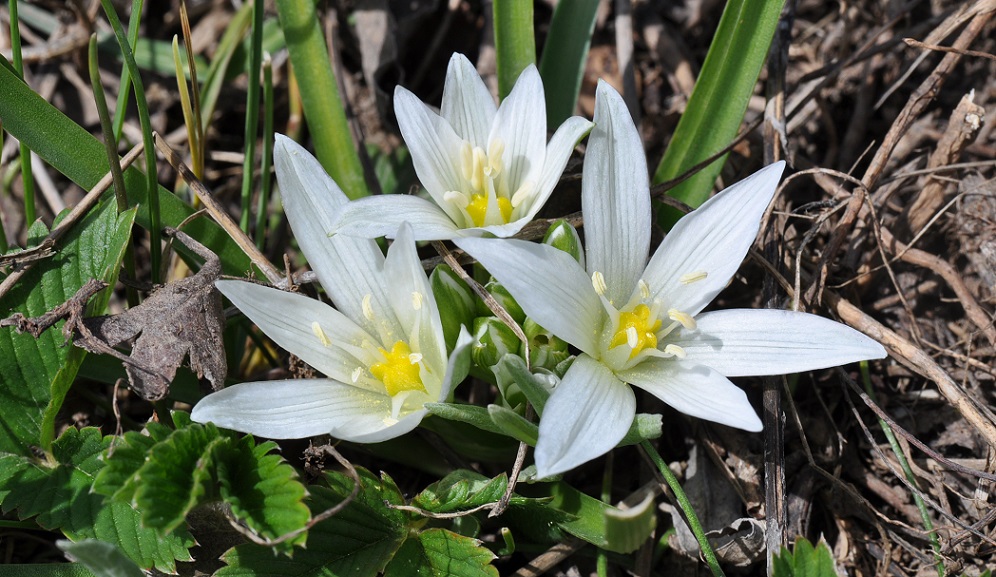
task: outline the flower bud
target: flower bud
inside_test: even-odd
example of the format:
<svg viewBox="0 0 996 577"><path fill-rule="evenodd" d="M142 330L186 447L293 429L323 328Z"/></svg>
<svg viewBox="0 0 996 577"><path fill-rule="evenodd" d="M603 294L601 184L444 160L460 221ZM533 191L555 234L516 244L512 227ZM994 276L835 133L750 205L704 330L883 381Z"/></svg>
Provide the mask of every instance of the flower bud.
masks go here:
<svg viewBox="0 0 996 577"><path fill-rule="evenodd" d="M564 219L559 219L552 224L544 236L542 242L568 253L584 267L584 254L582 248L582 244L577 230Z"/></svg>
<svg viewBox="0 0 996 577"><path fill-rule="evenodd" d="M473 335L475 340L472 350L472 360L479 367L489 369L495 365L507 354L517 354L520 347L520 341L511 329L494 316L488 317L476 317L473 322L474 331Z"/></svg>
<svg viewBox="0 0 996 577"><path fill-rule="evenodd" d="M532 368L543 368L554 371L558 364L562 362L570 356L568 343L557 337L545 329L530 318L527 318L522 326L529 342L529 361Z"/></svg>
<svg viewBox="0 0 996 577"><path fill-rule="evenodd" d="M445 342L448 350L452 350L462 325L470 327L474 320L477 299L471 290L461 278L446 264L440 264L435 268L430 276L430 285L437 304L443 330Z"/></svg>
<svg viewBox="0 0 996 577"><path fill-rule="evenodd" d="M515 322L521 325L525 318L525 313L516 301L502 284L492 278L484 287L495 299L502 308L504 308ZM481 301L478 308L478 314L482 316L489 316L495 314Z"/></svg>

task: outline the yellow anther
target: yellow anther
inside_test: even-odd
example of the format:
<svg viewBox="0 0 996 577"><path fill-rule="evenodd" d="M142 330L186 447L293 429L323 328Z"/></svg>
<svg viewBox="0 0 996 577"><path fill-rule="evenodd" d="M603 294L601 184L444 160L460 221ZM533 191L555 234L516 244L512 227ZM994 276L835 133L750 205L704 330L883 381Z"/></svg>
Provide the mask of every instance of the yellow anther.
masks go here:
<svg viewBox="0 0 996 577"><path fill-rule="evenodd" d="M693 330L697 327L696 322L692 316L673 308L668 310L668 316L671 320L679 323L687 330Z"/></svg>
<svg viewBox="0 0 996 577"><path fill-rule="evenodd" d="M603 296L607 290L607 286L605 281L604 276L601 272L595 271L592 275L592 284L594 289L598 295Z"/></svg>
<svg viewBox="0 0 996 577"><path fill-rule="evenodd" d="M708 272L700 270L689 273L684 274L679 277L679 282L685 285L692 284L698 282L707 278Z"/></svg>
<svg viewBox="0 0 996 577"><path fill-rule="evenodd" d="M412 308L417 311L422 309L424 298L420 292L414 291L411 293L412 303Z"/></svg>
<svg viewBox="0 0 996 577"><path fill-rule="evenodd" d="M375 317L372 305L372 294L366 294L362 300L361 306L362 312L365 318L369 321L374 321Z"/></svg>
<svg viewBox="0 0 996 577"><path fill-rule="evenodd" d="M331 341L327 336L318 322L317 321L312 323L311 328L314 335L319 339L323 346L327 347L331 346Z"/></svg>
<svg viewBox="0 0 996 577"><path fill-rule="evenodd" d="M427 392L421 380L419 362L412 360L412 353L407 343L403 341L396 341L389 352L381 347L380 351L385 357L385 362L370 365L370 371L372 375L383 383L388 394L394 396L403 391L416 391Z"/></svg>
<svg viewBox="0 0 996 577"><path fill-rule="evenodd" d="M684 359L687 355L686 351L681 347L677 345L673 344L669 344L664 347L664 352L670 354L679 359Z"/></svg>
<svg viewBox="0 0 996 577"><path fill-rule="evenodd" d="M632 359L644 349L657 347L657 339L656 332L661 326L661 320L651 316L651 309L646 304L639 304L630 311L619 313L619 327L608 345L610 349L626 343L632 350L629 358Z"/></svg>
<svg viewBox="0 0 996 577"><path fill-rule="evenodd" d="M487 195L481 194L474 194L466 209L475 226L484 226L487 221L488 205L488 199ZM503 197L497 197L497 204L503 224L509 222L512 214L512 206L509 200Z"/></svg>

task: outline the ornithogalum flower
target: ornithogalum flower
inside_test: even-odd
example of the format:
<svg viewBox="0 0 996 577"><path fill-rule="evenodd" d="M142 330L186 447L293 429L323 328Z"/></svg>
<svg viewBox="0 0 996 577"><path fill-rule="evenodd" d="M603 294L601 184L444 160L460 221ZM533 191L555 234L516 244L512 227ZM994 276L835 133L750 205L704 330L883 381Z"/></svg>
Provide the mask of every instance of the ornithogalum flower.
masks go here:
<svg viewBox="0 0 996 577"><path fill-rule="evenodd" d="M591 129L591 123L580 117L572 117L562 124L547 144L547 122L543 85L535 66L531 65L522 72L509 96L497 107L484 82L465 55L454 54L449 63L439 115L400 85L395 92L395 109L402 134L410 152L416 173L431 200L409 195L395 195L364 198L350 203L344 208L335 227L337 232L372 238L395 235L401 222L410 222L416 240L443 240L466 236L481 236L486 232L498 237L512 236L531 220L547 200L560 177L576 144Z"/></svg>
<svg viewBox="0 0 996 577"><path fill-rule="evenodd" d="M634 418L636 403L631 384L648 392L683 413L750 431L758 431L763 427L744 392L729 381L728 377L796 372L885 356L885 351L877 342L846 326L814 315L778 310L728 310L700 313L727 284L755 239L763 213L774 195L784 164L776 163L723 191L677 223L648 261L651 226L651 213L646 162L639 135L620 96L602 82L596 92L595 127L590 135L583 169L582 198L586 252L581 264L568 254L549 246L508 239L456 239L456 243L483 264L512 294L529 317L581 351L545 405L534 457L540 477L565 471L611 450L623 437Z"/></svg>
<svg viewBox="0 0 996 577"><path fill-rule="evenodd" d="M426 413L423 403L444 401L451 387L467 374L470 336L462 333L453 355L448 358L439 313L408 227L403 225L385 258L375 241L343 236L329 237L332 212L348 200L340 189L308 152L286 137L278 136L274 153L276 170L288 219L301 248L337 309L311 298L242 281L218 281L217 288L279 345L299 357L329 378L267 381L238 384L207 396L193 408L192 419L270 438L301 438L323 434L358 442L378 442L412 431Z"/></svg>

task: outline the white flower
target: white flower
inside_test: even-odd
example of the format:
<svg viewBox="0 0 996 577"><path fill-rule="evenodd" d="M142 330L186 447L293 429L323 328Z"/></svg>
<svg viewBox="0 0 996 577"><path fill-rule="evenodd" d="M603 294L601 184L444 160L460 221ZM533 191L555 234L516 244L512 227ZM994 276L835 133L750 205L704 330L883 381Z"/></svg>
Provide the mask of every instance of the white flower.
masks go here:
<svg viewBox="0 0 996 577"><path fill-rule="evenodd" d="M530 65L522 72L510 94L497 108L486 86L468 59L455 53L449 63L439 115L400 85L395 92L395 109L402 134L410 151L416 174L432 200L408 195L394 195L363 198L348 204L337 217L335 232L372 238L393 235L402 221L411 223L416 240L444 240L465 236L482 236L485 232L501 238L515 234L536 215L554 189L575 146L591 128L591 122L579 117L572 117L562 124L547 144L546 137L547 121L543 85L535 66Z"/></svg>
<svg viewBox="0 0 996 577"><path fill-rule="evenodd" d="M877 342L843 325L814 315L778 310L726 310L699 314L733 277L758 232L760 220L775 191L784 163L774 164L723 191L677 223L648 262L651 213L646 162L641 142L623 101L606 83L598 84L595 119L584 163L582 194L587 270L567 254L549 246L508 239L456 239L457 244L483 264L508 290L532 319L582 351L548 400L541 418L535 456L539 476L547 476L571 469L612 449L623 437L634 418L636 401L629 382L684 413L753 432L763 427L744 393L726 377L791 373L884 356L886 352Z"/></svg>
<svg viewBox="0 0 996 577"><path fill-rule="evenodd" d="M416 252L410 229L403 225L385 259L375 241L342 236L328 237L333 210L348 199L310 154L288 138L278 135L274 155L285 210L300 246L337 309L307 297L241 281L218 281L216 287L273 340L330 378L240 383L204 397L193 409L192 420L271 438L301 438L323 434L358 442L376 442L396 437L413 429L427 412L423 403L444 401L453 385L467 375L470 337L464 331L452 356L448 361L441 322L430 286Z"/></svg>

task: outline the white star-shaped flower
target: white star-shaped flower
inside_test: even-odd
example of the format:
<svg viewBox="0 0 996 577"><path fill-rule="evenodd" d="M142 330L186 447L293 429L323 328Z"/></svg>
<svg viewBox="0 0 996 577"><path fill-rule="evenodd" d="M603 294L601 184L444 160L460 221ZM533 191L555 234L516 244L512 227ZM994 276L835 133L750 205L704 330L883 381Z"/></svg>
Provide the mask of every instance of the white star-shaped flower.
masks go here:
<svg viewBox="0 0 996 577"><path fill-rule="evenodd" d="M586 244L584 264L550 246L509 239L456 239L457 245L476 258L510 292L530 318L582 351L548 400L541 418L535 456L538 475L547 476L566 471L611 450L623 437L635 417L636 400L630 384L643 389L683 413L750 431L759 431L763 426L745 395L728 377L793 373L886 356L880 344L843 324L810 314L778 310L728 310L700 313L729 282L755 239L762 216L774 194L785 163L773 164L723 191L677 223L648 261L652 216L646 160L638 134L622 98L603 81L597 89L595 124L588 141L582 184L582 203Z"/></svg>
<svg viewBox="0 0 996 577"><path fill-rule="evenodd" d="M543 84L535 66L530 65L521 74L509 96L497 107L486 86L468 59L460 54L454 54L450 61L444 86L441 110L437 113L400 85L395 92L395 109L402 134L409 149L417 175L431 200L409 195L390 195L362 198L343 207L335 226L334 232L371 238L395 235L401 222L410 222L415 240L444 240L466 236L481 236L487 233L499 237L507 237L516 233L535 216L553 191L575 146L591 128L590 121L576 116L565 121L547 144L546 132L547 122Z"/></svg>
<svg viewBox="0 0 996 577"><path fill-rule="evenodd" d="M469 365L469 334L462 332L452 356L448 357L438 310L408 226L402 225L385 258L375 241L339 235L329 238L333 211L347 202L347 197L307 151L286 137L278 136L274 152L275 166L287 216L301 248L336 308L310 298L242 281L217 281L217 288L276 343L305 361L329 378L267 381L238 384L206 396L192 410L192 420L271 438L303 438L323 434L354 442L377 442L400 436L416 427L427 412L423 403L444 401L452 387L466 376Z"/></svg>

